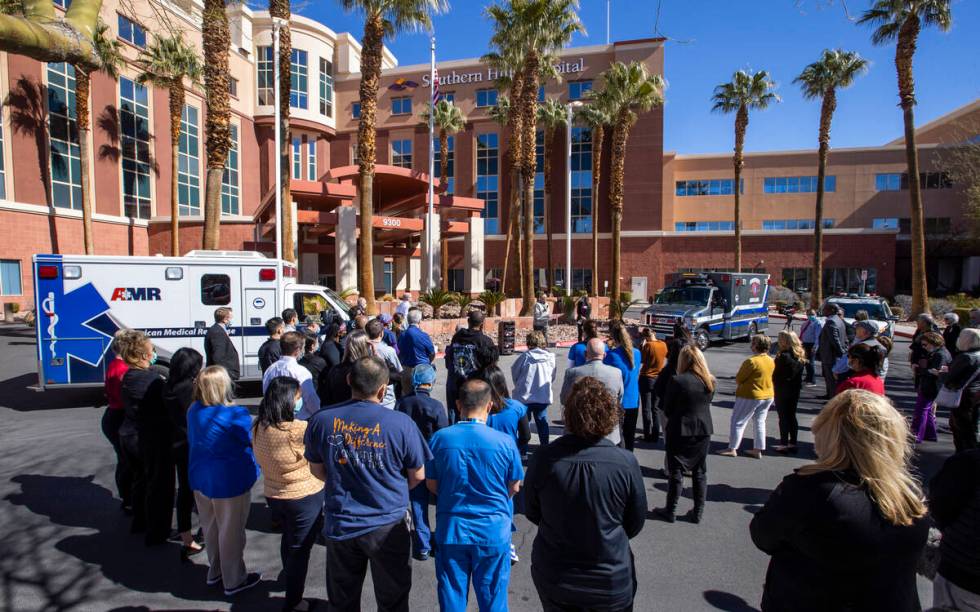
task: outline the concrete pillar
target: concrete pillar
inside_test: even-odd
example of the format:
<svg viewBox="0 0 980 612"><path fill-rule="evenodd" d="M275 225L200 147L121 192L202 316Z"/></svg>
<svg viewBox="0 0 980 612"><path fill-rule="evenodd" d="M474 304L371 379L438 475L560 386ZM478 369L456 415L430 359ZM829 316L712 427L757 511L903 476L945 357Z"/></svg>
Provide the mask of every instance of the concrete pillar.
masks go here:
<svg viewBox="0 0 980 612"><path fill-rule="evenodd" d="M428 263L429 253L431 250L432 256L432 280L435 287L441 287L441 216L434 212L432 216L433 221L433 225L429 244L425 241L426 235L424 231L422 236L421 255L421 272L420 287L423 292L429 289L425 284L428 278Z"/></svg>
<svg viewBox="0 0 980 612"><path fill-rule="evenodd" d="M408 291L419 291L424 292L425 290L421 288L424 281L422 274L422 263L420 259L416 257L411 257L408 262Z"/></svg>
<svg viewBox="0 0 980 612"><path fill-rule="evenodd" d="M396 288L396 292L399 294L409 289L408 280L409 282L409 275L410 257L396 257L394 261L394 284Z"/></svg>
<svg viewBox="0 0 980 612"><path fill-rule="evenodd" d="M319 258L319 253L303 253L301 248L300 263L299 269L301 282L305 284L317 284L319 279L319 272L318 268ZM306 243L314 244L317 242L308 240Z"/></svg>
<svg viewBox="0 0 980 612"><path fill-rule="evenodd" d="M465 291L471 294L478 294L483 292L485 287L484 258L484 219L479 217L470 217L469 222L469 231L464 237L464 252L463 263Z"/></svg>
<svg viewBox="0 0 980 612"><path fill-rule="evenodd" d="M372 258L374 273L374 287L376 292L383 294L386 290L384 282L384 256L375 255Z"/></svg>
<svg viewBox="0 0 980 612"><path fill-rule="evenodd" d="M336 209L338 220L336 228L335 251L336 279L336 288L338 292L357 288L358 281L357 264L357 211L355 206L340 206Z"/></svg>

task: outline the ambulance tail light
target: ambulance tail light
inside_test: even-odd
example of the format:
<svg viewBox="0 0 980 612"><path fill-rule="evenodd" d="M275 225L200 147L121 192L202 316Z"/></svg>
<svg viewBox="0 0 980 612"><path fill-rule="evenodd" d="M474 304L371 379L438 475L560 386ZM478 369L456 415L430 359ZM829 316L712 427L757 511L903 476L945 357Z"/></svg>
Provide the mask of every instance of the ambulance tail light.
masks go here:
<svg viewBox="0 0 980 612"><path fill-rule="evenodd" d="M726 283L730 282L731 280L731 276L726 274L721 276L721 282Z"/></svg>
<svg viewBox="0 0 980 612"><path fill-rule="evenodd" d="M276 268L261 268L259 273L259 277L260 281L274 281L276 278Z"/></svg>
<svg viewBox="0 0 980 612"><path fill-rule="evenodd" d="M283 266L283 276L287 278L297 278L297 271L295 267L291 266Z"/></svg>
<svg viewBox="0 0 980 612"><path fill-rule="evenodd" d="M57 266L51 265L42 265L38 267L38 277L42 279L54 279L58 278L58 270Z"/></svg>

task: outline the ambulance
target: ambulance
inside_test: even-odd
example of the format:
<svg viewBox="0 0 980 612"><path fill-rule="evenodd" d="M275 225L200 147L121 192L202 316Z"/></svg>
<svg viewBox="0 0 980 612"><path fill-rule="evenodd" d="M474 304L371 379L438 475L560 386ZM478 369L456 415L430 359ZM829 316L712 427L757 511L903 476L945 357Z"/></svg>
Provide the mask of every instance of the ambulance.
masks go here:
<svg viewBox="0 0 980 612"><path fill-rule="evenodd" d="M349 320L349 308L342 298L326 287L296 283L297 269L292 263L267 258L260 253L240 251L193 251L182 257L130 257L70 255L37 255L33 257L39 385L43 388L71 386L95 386L103 384L107 362L114 358L109 349L113 334L120 329L142 330L151 340L163 364L181 347L191 347L204 354L204 336L214 321L214 311L220 307L233 308L232 324L227 330L241 358L241 380L261 379L257 353L267 336L265 322L288 308L295 308L301 322L308 314L327 322Z"/></svg>

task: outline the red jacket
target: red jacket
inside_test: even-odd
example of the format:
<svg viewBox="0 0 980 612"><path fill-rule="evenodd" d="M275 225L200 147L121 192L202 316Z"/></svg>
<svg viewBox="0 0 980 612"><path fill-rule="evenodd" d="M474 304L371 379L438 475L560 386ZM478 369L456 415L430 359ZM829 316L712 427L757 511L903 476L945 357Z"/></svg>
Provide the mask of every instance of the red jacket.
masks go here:
<svg viewBox="0 0 980 612"><path fill-rule="evenodd" d="M836 393L838 394L849 389L864 389L883 396L885 395L884 382L872 373L868 373L852 376L841 382L836 389Z"/></svg>
<svg viewBox="0 0 980 612"><path fill-rule="evenodd" d="M124 408L121 396L121 390L122 380L128 369L128 365L121 358L115 357L107 366L105 378L105 394L109 409L116 410L120 410Z"/></svg>

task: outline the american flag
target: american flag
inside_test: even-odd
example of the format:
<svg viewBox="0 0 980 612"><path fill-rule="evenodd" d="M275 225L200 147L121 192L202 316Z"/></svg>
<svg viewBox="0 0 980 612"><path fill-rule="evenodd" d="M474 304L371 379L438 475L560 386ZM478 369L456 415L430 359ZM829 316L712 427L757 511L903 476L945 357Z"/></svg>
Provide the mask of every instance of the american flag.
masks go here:
<svg viewBox="0 0 980 612"><path fill-rule="evenodd" d="M438 71L437 67L433 67L433 73L432 96L432 104L435 105L440 100L439 81Z"/></svg>

